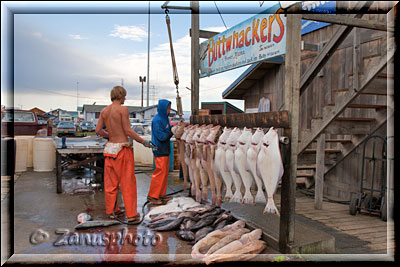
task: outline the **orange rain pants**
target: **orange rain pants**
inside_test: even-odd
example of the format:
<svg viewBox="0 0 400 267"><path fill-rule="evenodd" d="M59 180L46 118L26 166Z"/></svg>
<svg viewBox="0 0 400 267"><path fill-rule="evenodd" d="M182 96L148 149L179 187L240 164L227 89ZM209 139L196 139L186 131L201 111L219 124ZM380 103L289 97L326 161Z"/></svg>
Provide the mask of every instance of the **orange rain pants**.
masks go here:
<svg viewBox="0 0 400 267"><path fill-rule="evenodd" d="M123 147L118 153L116 158L105 156L104 177L105 202L107 214L112 214L117 197L118 191L118 187L120 184L120 189L122 193L123 200L125 207L125 213L128 218L133 217L137 215L137 189L134 165L134 160L132 147ZM115 212L119 210L118 204Z"/></svg>
<svg viewBox="0 0 400 267"><path fill-rule="evenodd" d="M169 168L169 156L166 156L162 157L154 157L154 159L156 167L152 175L151 180L150 188L148 196L158 199L159 199L160 196L165 196L166 194L168 176Z"/></svg>

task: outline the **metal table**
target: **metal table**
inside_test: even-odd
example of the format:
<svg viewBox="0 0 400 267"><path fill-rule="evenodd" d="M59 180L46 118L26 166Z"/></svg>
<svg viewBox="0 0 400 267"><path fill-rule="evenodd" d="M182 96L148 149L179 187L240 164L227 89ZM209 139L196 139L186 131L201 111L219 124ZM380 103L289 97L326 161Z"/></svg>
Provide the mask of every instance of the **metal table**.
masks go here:
<svg viewBox="0 0 400 267"><path fill-rule="evenodd" d="M103 153L104 147L104 143L100 141L96 140L67 140L67 148L62 148L62 144L57 144L56 153L56 178L57 180L56 185L57 189L57 193L62 193L62 175L67 171L81 167L85 167L96 170L97 172L101 173L102 178L104 178L104 168L97 166L92 165L93 162L97 162L99 161L104 163L104 158ZM80 155L84 157L84 160L76 161L73 160L74 155Z"/></svg>

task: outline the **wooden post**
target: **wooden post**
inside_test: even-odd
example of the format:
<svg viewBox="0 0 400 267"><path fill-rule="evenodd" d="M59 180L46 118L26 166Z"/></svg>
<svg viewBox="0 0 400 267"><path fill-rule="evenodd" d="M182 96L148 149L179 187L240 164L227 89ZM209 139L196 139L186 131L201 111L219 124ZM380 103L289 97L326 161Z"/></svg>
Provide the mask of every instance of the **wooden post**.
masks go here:
<svg viewBox="0 0 400 267"><path fill-rule="evenodd" d="M56 152L56 175L57 193L62 193L62 179L61 172L62 174L61 159L61 155L57 150Z"/></svg>
<svg viewBox="0 0 400 267"><path fill-rule="evenodd" d="M191 15L191 34L192 32L191 41L191 115L198 115L199 105L199 1L190 1Z"/></svg>
<svg viewBox="0 0 400 267"><path fill-rule="evenodd" d="M288 150L290 153L289 163L285 164L288 168L285 169L285 173L282 178L281 193L281 212L280 221L279 248L282 253L291 253L290 248L294 244L295 221L295 194L296 182L297 158L299 123L300 72L301 38L301 14L287 14L286 39L286 45L285 68L284 100L285 110L289 110L290 129L285 131L285 135L289 133L290 139L290 146ZM292 10L301 10L301 2L290 8Z"/></svg>
<svg viewBox="0 0 400 267"><path fill-rule="evenodd" d="M323 133L318 137L317 141L316 158L316 164L315 185L315 201L314 205L315 209L322 209L323 193L324 176L325 168L325 134Z"/></svg>
<svg viewBox="0 0 400 267"><path fill-rule="evenodd" d="M360 52L360 37L359 30L360 29L356 28L354 30L354 34L353 41L354 39L353 48L353 89L354 91L358 91L359 89L359 76Z"/></svg>

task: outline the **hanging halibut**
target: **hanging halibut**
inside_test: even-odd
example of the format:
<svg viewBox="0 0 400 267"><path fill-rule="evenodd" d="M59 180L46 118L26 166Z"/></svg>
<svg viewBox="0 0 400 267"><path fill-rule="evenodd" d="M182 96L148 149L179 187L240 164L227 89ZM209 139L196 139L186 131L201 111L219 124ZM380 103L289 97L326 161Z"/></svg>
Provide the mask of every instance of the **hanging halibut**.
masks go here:
<svg viewBox="0 0 400 267"><path fill-rule="evenodd" d="M214 164L216 172L221 176L225 184L226 188L225 196L224 197L224 201L230 200L233 195L231 187L232 187L232 179L231 175L229 171L226 167L226 153L227 147L226 143L232 130L231 128L224 127L223 132L221 135L218 140L217 149L215 153L215 160Z"/></svg>
<svg viewBox="0 0 400 267"><path fill-rule="evenodd" d="M254 199L251 193L250 189L253 183L253 179L250 173L246 170L247 160L247 150L251 142L252 136L252 132L250 128L244 127L240 136L237 141L235 153L234 152L235 158L235 162L236 168L240 175L242 181L245 188L245 192L241 203L249 204L254 204Z"/></svg>
<svg viewBox="0 0 400 267"><path fill-rule="evenodd" d="M230 202L236 202L241 203L243 198L242 196L241 189L242 181L238 171L236 167L234 154L237 146L236 143L241 134L241 130L239 128L235 127L232 131L227 141L228 147L226 153L226 162L227 168L232 176L235 187L235 192L230 200Z"/></svg>
<svg viewBox="0 0 400 267"><path fill-rule="evenodd" d="M220 125L218 125L211 128L210 132L211 133L207 136L206 141L208 144L207 155L207 159L210 163L210 171L209 176L211 182L211 177L213 177L215 188L216 193L215 198L212 196L212 204L214 204L218 206L221 206L222 202L222 181L220 176L217 172L215 166L215 157L217 146L216 142L221 134L222 134L222 130Z"/></svg>
<svg viewBox="0 0 400 267"><path fill-rule="evenodd" d="M277 130L275 130L272 126L267 133L263 136L261 148L258 156L257 163L257 170L263 181L268 197L267 203L263 213L275 213L279 215L279 212L276 207L273 198L274 193L277 187L278 183L282 176L284 171L283 166L282 160L279 147L279 138Z"/></svg>
<svg viewBox="0 0 400 267"><path fill-rule="evenodd" d="M257 185L257 192L255 198L255 202L258 203L267 203L263 189L263 183L256 170L257 163L257 159L261 145L264 134L263 130L261 128L257 128L256 132L254 133L252 137L251 142L247 151L247 164L246 168L252 175Z"/></svg>

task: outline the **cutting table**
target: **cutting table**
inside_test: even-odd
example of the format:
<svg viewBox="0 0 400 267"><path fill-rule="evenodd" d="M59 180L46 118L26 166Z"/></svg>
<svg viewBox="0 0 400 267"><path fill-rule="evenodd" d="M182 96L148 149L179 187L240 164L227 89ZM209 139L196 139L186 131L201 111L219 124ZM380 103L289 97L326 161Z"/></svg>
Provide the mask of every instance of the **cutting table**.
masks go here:
<svg viewBox="0 0 400 267"><path fill-rule="evenodd" d="M104 169L100 166L104 166L104 160L103 151L106 140L102 138L84 137L86 138L66 138L66 148L63 148L62 142L61 138L55 138L56 148L56 163L57 193L62 193L62 176L65 172L82 167L86 167L92 169L101 174L102 178L101 180L103 181L104 175Z"/></svg>

